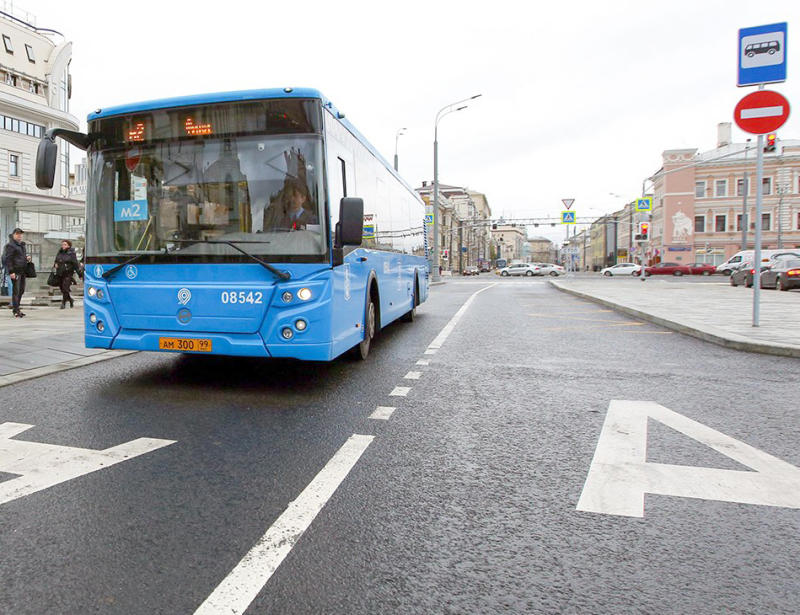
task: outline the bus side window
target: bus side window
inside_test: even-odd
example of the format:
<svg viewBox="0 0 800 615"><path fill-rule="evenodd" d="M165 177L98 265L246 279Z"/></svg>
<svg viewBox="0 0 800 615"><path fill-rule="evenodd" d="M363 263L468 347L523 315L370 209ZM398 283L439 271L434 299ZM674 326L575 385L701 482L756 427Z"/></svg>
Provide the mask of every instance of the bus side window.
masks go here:
<svg viewBox="0 0 800 615"><path fill-rule="evenodd" d="M340 163L341 173L341 186L342 190L341 193L343 197L348 197L347 188L347 182L346 165L345 161L340 156L338 159Z"/></svg>

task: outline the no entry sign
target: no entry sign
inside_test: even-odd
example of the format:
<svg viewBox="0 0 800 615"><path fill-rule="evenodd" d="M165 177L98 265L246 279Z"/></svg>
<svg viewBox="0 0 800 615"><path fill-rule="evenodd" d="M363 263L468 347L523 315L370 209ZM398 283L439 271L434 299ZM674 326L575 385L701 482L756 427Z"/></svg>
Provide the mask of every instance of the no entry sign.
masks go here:
<svg viewBox="0 0 800 615"><path fill-rule="evenodd" d="M788 118L790 110L789 102L784 96L776 92L767 90L760 90L747 95L735 106L734 119L737 125L744 131L756 135L774 132L784 124Z"/></svg>

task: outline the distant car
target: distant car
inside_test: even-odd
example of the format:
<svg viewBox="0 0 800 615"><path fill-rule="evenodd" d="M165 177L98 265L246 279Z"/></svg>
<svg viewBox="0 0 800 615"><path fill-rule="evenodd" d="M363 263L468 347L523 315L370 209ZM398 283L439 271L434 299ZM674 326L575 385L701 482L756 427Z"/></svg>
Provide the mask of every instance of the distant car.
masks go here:
<svg viewBox="0 0 800 615"><path fill-rule="evenodd" d="M480 265L480 272L490 272L491 268L490 264L487 262L485 262Z"/></svg>
<svg viewBox="0 0 800 615"><path fill-rule="evenodd" d="M752 263L745 261L735 270L731 274L729 280L731 286L737 286L742 285L748 288L753 287L754 268ZM761 269L761 274L762 274L769 269L769 265L765 264L762 264Z"/></svg>
<svg viewBox="0 0 800 615"><path fill-rule="evenodd" d="M475 266L469 265L471 266L466 266L463 272L462 271L462 275L466 276L479 275L479 271L477 266Z"/></svg>
<svg viewBox="0 0 800 615"><path fill-rule="evenodd" d="M540 269L539 267L531 263L516 263L500 269L498 273L503 277L512 276L529 276L539 275Z"/></svg>
<svg viewBox="0 0 800 615"><path fill-rule="evenodd" d="M779 259L776 263L762 272L760 280L762 288L776 288L783 291L787 291L792 288L800 288L800 259Z"/></svg>
<svg viewBox="0 0 800 615"><path fill-rule="evenodd" d="M548 263L536 263L534 264L540 268L539 275L549 275L555 277L560 275L564 275L566 271L564 267L559 265Z"/></svg>
<svg viewBox="0 0 800 615"><path fill-rule="evenodd" d="M635 270L638 275L640 267L639 265L632 263L618 263L618 264L602 269L600 273L604 276L609 277L623 275L631 275Z"/></svg>
<svg viewBox="0 0 800 615"><path fill-rule="evenodd" d="M645 276L654 275L671 275L675 276L690 275L692 270L686 265L682 265L678 263L666 262L662 262L650 267L646 267L645 272Z"/></svg>
<svg viewBox="0 0 800 615"><path fill-rule="evenodd" d="M708 276L714 274L716 271L716 266L711 264L705 263L692 263L688 265L691 271L691 275L701 275Z"/></svg>

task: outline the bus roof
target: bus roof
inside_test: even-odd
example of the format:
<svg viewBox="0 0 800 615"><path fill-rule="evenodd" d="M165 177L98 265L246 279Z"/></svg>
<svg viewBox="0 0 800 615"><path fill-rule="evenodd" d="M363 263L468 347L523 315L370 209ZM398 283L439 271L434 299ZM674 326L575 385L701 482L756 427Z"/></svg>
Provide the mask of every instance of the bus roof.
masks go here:
<svg viewBox="0 0 800 615"><path fill-rule="evenodd" d="M160 109L185 107L206 104L252 100L261 100L273 98L289 98L320 99L323 108L327 110L353 134L421 203L421 198L382 156L372 144L368 141L320 91L312 88L298 88L286 87L199 94L131 103L102 109L98 109L87 116L88 121L110 117Z"/></svg>
<svg viewBox="0 0 800 615"><path fill-rule="evenodd" d="M318 90L309 88L273 88L269 89L261 89L200 94L145 101L116 106L103 109L98 109L87 116L89 122L97 119L158 109L173 108L206 104L252 100L260 100L274 98L304 98L321 99L324 105L329 102Z"/></svg>

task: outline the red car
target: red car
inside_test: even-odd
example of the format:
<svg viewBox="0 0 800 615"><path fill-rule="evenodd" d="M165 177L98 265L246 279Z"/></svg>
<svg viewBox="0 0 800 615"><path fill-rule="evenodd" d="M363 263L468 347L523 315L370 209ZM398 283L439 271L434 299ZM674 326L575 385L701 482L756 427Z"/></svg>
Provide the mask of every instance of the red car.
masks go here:
<svg viewBox="0 0 800 615"><path fill-rule="evenodd" d="M716 271L716 266L706 263L692 263L688 265L693 275L702 275L706 276L714 274Z"/></svg>
<svg viewBox="0 0 800 615"><path fill-rule="evenodd" d="M691 274L691 268L687 265L682 265L678 263L662 262L650 267L646 267L645 272L645 276L654 275L671 275L678 276Z"/></svg>

